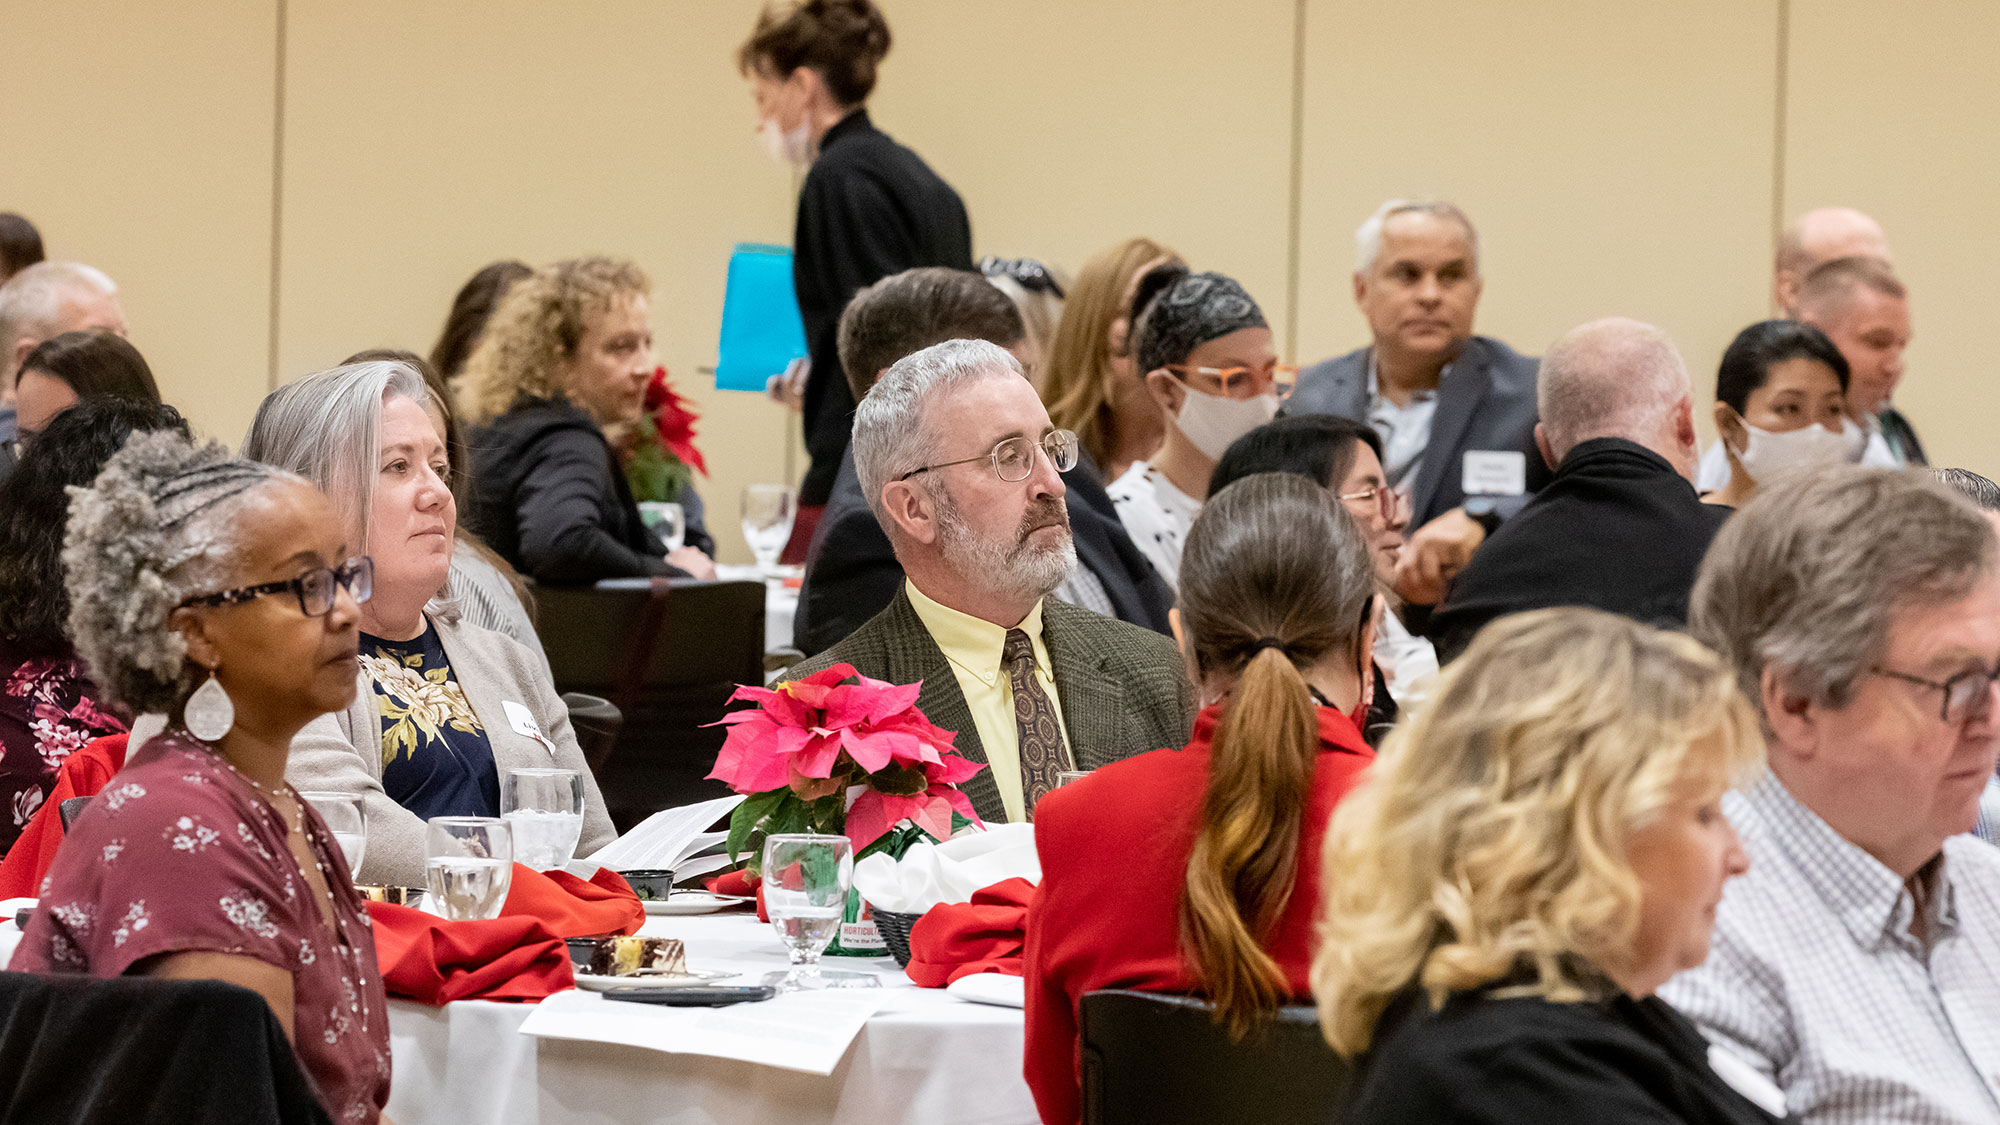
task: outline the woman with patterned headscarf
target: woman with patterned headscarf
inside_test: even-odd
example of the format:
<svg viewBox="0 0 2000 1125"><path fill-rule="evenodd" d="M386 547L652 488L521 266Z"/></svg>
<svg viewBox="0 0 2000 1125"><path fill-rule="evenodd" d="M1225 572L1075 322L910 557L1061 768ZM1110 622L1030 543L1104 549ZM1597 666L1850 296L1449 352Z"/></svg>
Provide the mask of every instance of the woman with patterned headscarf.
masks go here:
<svg viewBox="0 0 2000 1125"><path fill-rule="evenodd" d="M1182 277L1153 301L1139 321L1134 352L1147 389L1168 420L1165 439L1152 458L1135 462L1107 488L1128 533L1169 586L1177 583L1182 544L1207 495L1209 478L1222 454L1234 440L1274 418L1296 369L1278 365L1271 331L1257 303L1236 281L1217 273L1203 272Z"/></svg>

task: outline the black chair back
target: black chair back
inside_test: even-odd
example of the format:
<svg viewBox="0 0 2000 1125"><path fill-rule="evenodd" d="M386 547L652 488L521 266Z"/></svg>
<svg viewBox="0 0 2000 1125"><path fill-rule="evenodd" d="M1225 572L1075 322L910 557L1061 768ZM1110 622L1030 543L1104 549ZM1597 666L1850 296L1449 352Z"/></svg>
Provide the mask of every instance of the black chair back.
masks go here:
<svg viewBox="0 0 2000 1125"><path fill-rule="evenodd" d="M736 685L763 683L765 589L761 582L706 582L689 579L605 581L592 588L536 587L537 628L559 692L604 697L623 717L622 726L591 763L615 825L622 832L657 810L728 794L722 783L706 780L727 732L707 725L720 718Z"/></svg>
<svg viewBox="0 0 2000 1125"><path fill-rule="evenodd" d="M131 1122L165 1125L239 1125L244 1122L329 1123L276 1018L258 993L219 981L39 974L0 972L0 1125Z"/></svg>
<svg viewBox="0 0 2000 1125"><path fill-rule="evenodd" d="M1345 1093L1350 1070L1322 1038L1316 1010L1309 1006L1287 1006L1240 1042L1232 1041L1206 1001L1185 996L1124 990L1086 992L1080 1006L1083 1125L1163 1125L1167 1123L1262 1122L1332 1122Z"/></svg>
<svg viewBox="0 0 2000 1125"><path fill-rule="evenodd" d="M88 795L63 799L58 805L58 814L61 827L66 834L77 818L91 799Z"/></svg>

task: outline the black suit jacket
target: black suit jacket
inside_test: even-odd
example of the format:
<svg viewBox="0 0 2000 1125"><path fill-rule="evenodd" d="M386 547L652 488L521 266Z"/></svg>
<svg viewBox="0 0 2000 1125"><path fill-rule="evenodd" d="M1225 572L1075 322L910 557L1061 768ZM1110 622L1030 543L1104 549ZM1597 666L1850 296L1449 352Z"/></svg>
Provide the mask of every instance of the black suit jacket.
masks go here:
<svg viewBox="0 0 2000 1125"><path fill-rule="evenodd" d="M1178 649L1167 637L1047 598L1043 604L1043 638L1076 766L1086 770L1152 750L1186 744L1197 707ZM931 722L958 735L954 746L963 757L983 764L988 761L954 671L900 588L885 609L833 648L782 672L780 680L796 679L844 662L866 676L901 685L922 681L918 705ZM995 824L1008 820L990 770L983 770L961 786L982 818Z"/></svg>
<svg viewBox="0 0 2000 1125"><path fill-rule="evenodd" d="M1455 993L1434 1013L1420 994L1404 994L1379 1019L1375 1045L1361 1061L1350 1102L1335 1119L1346 1125L1417 1122L1566 1125L1702 1123L1706 1125L1767 1125L1779 1121L1725 1084L1708 1065L1707 1042L1687 1019L1656 997L1637 1000L1621 994L1607 1000L1560 1003L1533 996L1499 999L1479 991Z"/></svg>
<svg viewBox="0 0 2000 1125"><path fill-rule="evenodd" d="M1733 509L1701 502L1692 485L1658 454L1618 437L1587 440L1570 451L1550 485L1485 541L1453 583L1427 630L1443 663L1461 654L1479 628L1503 614L1560 605L1592 606L1652 624L1683 627L1696 572L1708 546Z"/></svg>
<svg viewBox="0 0 2000 1125"><path fill-rule="evenodd" d="M795 618L794 645L807 656L829 649L886 607L900 590L904 575L888 538L865 501L851 454L847 452L811 545ZM1119 619L1164 634L1170 633L1167 615L1173 596L1113 515L1105 515L1086 499L1092 486L1101 495L1103 488L1081 463L1063 476L1066 487L1087 500L1066 505L1079 564L1099 578Z"/></svg>
<svg viewBox="0 0 2000 1125"><path fill-rule="evenodd" d="M873 126L865 110L856 110L823 134L819 154L801 187L795 229L794 283L811 360L803 401L803 424L811 463L799 493L801 505L825 504L850 439L855 402L837 355L837 323L854 292L884 277L915 267L936 266L972 270L970 223L961 198L918 155Z"/></svg>
<svg viewBox="0 0 2000 1125"><path fill-rule="evenodd" d="M1536 383L1539 359L1520 355L1496 339L1476 335L1466 341L1447 378L1441 382L1428 445L1411 492L1413 530L1463 503L1461 456L1468 451L1519 451L1525 455L1528 492L1539 491L1552 475L1533 439L1537 420ZM1368 370L1371 348L1363 348L1304 369L1283 410L1288 414L1326 413L1368 424Z"/></svg>

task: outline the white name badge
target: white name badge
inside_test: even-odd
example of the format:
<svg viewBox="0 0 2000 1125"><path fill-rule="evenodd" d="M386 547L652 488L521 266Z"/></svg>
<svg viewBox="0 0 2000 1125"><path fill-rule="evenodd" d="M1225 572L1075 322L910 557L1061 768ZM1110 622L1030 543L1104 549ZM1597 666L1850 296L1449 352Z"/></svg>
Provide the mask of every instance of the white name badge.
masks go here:
<svg viewBox="0 0 2000 1125"><path fill-rule="evenodd" d="M1526 457L1520 451L1466 451L1462 456L1462 492L1467 495L1516 496L1526 492Z"/></svg>
<svg viewBox="0 0 2000 1125"><path fill-rule="evenodd" d="M535 741L544 747L553 759L556 753L556 746L539 729L538 724L532 712L523 704L512 701L503 701L503 708L512 730Z"/></svg>

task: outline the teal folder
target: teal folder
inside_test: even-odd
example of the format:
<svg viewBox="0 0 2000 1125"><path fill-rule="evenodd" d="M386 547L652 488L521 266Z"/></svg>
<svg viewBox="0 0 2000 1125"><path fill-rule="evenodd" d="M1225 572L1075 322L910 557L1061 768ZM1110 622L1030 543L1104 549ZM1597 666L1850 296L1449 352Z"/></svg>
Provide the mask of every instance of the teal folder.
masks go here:
<svg viewBox="0 0 2000 1125"><path fill-rule="evenodd" d="M734 248L728 266L716 376L717 389L763 392L770 377L783 374L792 361L809 355L793 285L792 252L788 247L740 242Z"/></svg>

